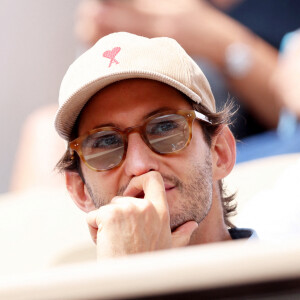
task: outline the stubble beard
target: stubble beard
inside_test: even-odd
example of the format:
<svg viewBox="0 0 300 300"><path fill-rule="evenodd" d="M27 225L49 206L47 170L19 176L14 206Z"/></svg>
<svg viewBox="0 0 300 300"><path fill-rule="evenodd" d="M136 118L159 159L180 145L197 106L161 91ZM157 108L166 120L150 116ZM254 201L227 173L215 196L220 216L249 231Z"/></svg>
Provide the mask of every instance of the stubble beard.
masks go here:
<svg viewBox="0 0 300 300"><path fill-rule="evenodd" d="M178 191L179 196L177 200L172 202L170 206L172 206L170 213L170 227L172 231L181 225L189 221L195 221L199 224L206 217L210 210L212 203L212 164L210 155L207 153L203 164L193 162L192 167L188 173L189 174L185 182L180 181L176 176L170 176L163 174L161 174L164 180L172 184ZM94 192L91 186L86 182L87 189L96 208L98 208L109 203L111 199L107 199L98 192ZM117 195L122 195L129 183L125 186L121 187L117 193Z"/></svg>
<svg viewBox="0 0 300 300"><path fill-rule="evenodd" d="M172 204L172 208L170 212L170 225L172 232L178 227L188 221L195 221L199 224L203 221L209 212L212 204L212 173L211 160L209 155L206 155L206 160L205 158L204 164L194 164L189 173L189 175L185 183L179 181L178 189L180 197L176 202Z"/></svg>

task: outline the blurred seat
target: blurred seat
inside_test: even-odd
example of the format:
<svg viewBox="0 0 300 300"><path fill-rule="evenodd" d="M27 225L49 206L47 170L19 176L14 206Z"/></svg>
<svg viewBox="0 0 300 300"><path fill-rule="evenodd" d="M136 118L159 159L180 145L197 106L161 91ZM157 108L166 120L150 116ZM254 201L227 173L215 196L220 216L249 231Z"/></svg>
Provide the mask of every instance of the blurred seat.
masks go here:
<svg viewBox="0 0 300 300"><path fill-rule="evenodd" d="M299 187L300 159L300 153L274 156L241 163L235 166L232 173L227 177L225 181L231 191L237 191L237 198L238 207L236 216L232 217L232 222L239 227L247 227L254 228L257 232L260 239L275 239L300 237L300 191Z"/></svg>
<svg viewBox="0 0 300 300"><path fill-rule="evenodd" d="M1 239L0 274L10 274L24 272L37 271L63 263L75 262L85 260L92 260L96 258L95 246L90 238L87 225L85 219L85 214L76 207L65 189L57 188L44 188L38 188L28 189L21 193L10 193L1 195L0 200L0 235Z"/></svg>

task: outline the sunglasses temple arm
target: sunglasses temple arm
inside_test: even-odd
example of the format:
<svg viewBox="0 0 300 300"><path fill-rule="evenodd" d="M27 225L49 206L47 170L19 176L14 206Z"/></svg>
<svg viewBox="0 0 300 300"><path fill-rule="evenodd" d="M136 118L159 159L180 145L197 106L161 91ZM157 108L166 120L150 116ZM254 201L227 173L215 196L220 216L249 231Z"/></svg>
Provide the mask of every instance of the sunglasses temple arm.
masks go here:
<svg viewBox="0 0 300 300"><path fill-rule="evenodd" d="M199 120L201 120L208 123L212 124L212 123L208 118L208 117L201 113L197 111L195 111L196 118Z"/></svg>

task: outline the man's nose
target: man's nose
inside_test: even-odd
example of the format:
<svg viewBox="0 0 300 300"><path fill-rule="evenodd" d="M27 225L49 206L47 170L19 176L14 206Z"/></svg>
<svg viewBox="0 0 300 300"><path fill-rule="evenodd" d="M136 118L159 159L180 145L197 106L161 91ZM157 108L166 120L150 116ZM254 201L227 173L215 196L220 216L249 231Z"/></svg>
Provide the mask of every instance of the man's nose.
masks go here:
<svg viewBox="0 0 300 300"><path fill-rule="evenodd" d="M158 171L158 161L159 159L158 154L154 153L146 144L138 132L132 132L128 137L128 146L125 160L124 165L126 175L130 177L134 176L138 176L153 170Z"/></svg>

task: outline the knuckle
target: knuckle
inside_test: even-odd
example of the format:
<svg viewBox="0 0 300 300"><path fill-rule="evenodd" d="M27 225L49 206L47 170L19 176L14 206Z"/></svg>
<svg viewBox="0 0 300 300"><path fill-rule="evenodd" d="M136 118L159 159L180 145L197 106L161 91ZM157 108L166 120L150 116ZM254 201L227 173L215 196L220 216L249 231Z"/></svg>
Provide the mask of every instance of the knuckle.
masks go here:
<svg viewBox="0 0 300 300"><path fill-rule="evenodd" d="M145 200L145 202L144 200L142 204L141 202L140 208L141 214L142 214L151 218L155 218L154 217L157 213L155 208L152 202Z"/></svg>
<svg viewBox="0 0 300 300"><path fill-rule="evenodd" d="M118 203L120 200L121 199L123 198L120 196L115 196L111 199L110 203Z"/></svg>
<svg viewBox="0 0 300 300"><path fill-rule="evenodd" d="M136 206L132 203L127 203L127 204L123 206L122 213L126 215L131 215L135 214L137 210Z"/></svg>
<svg viewBox="0 0 300 300"><path fill-rule="evenodd" d="M118 206L106 205L108 206L102 207L100 208L98 213L97 216L97 223L100 224L100 223L109 224L114 223L120 216L120 210Z"/></svg>

